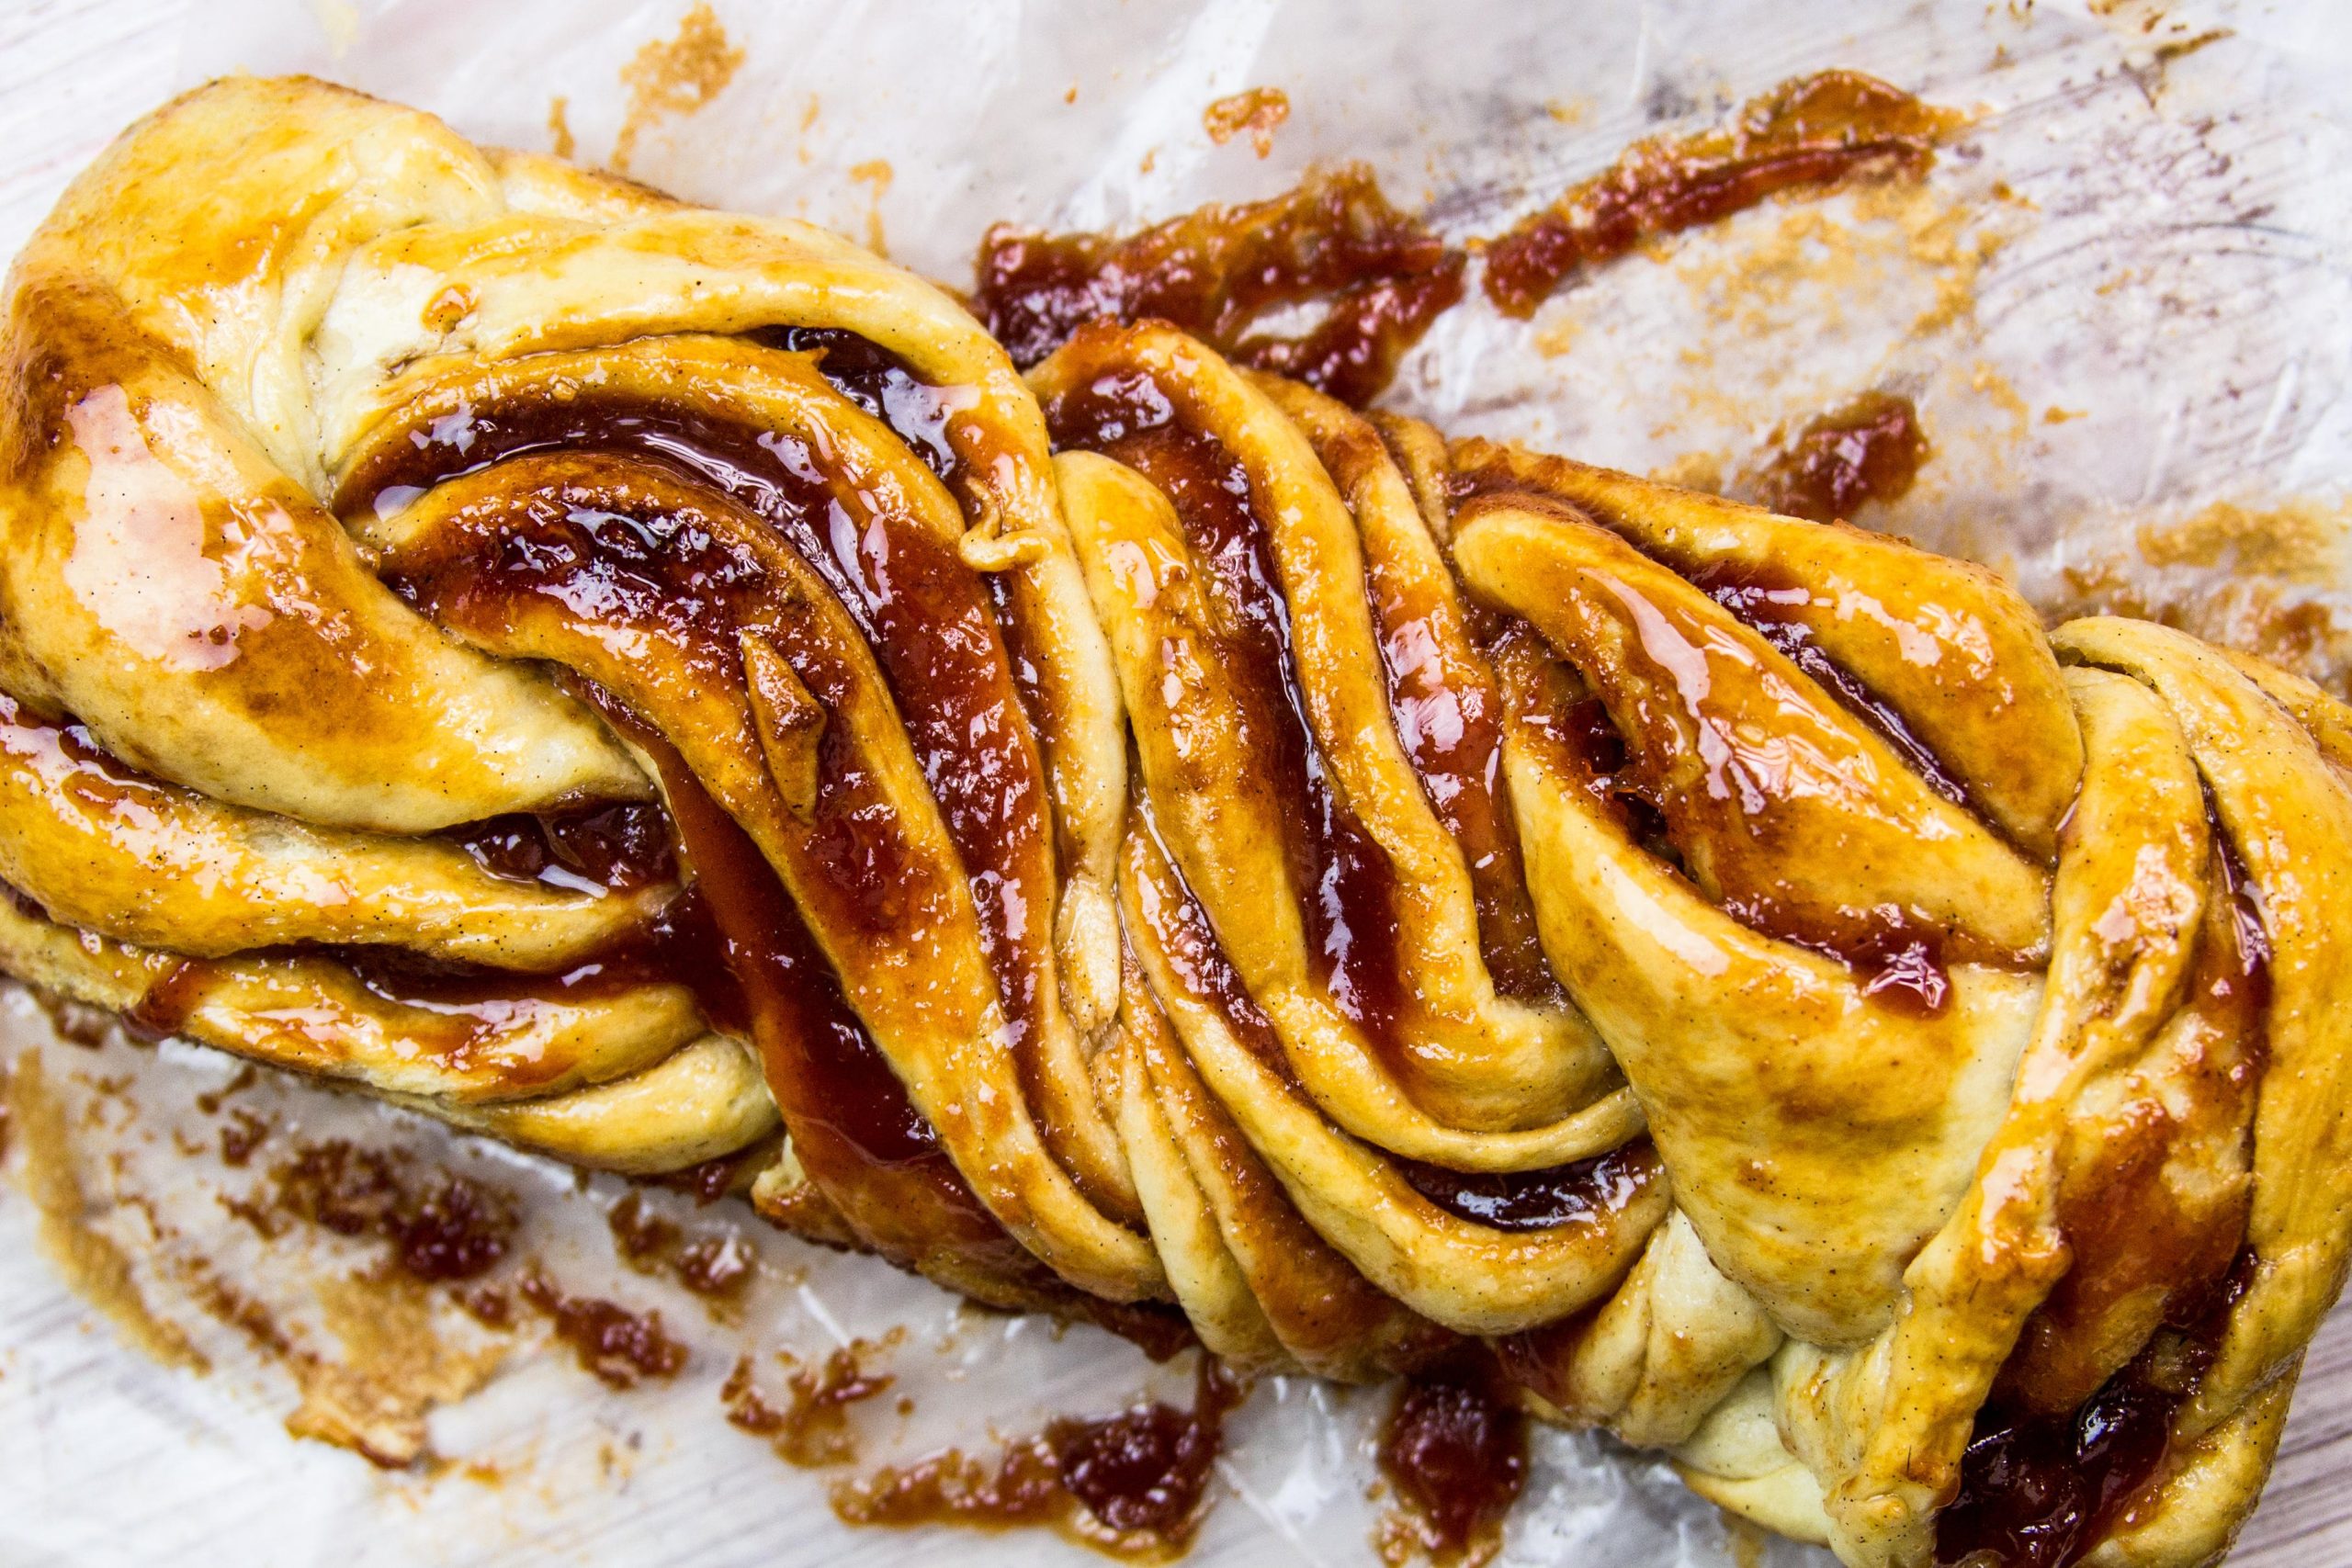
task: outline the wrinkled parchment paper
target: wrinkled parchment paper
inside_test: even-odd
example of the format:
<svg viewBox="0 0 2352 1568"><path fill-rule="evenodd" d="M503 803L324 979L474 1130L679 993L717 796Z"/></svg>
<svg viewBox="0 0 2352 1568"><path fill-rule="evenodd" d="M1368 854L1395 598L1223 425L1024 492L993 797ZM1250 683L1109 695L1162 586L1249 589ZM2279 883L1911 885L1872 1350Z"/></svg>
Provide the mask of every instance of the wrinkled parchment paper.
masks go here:
<svg viewBox="0 0 2352 1568"><path fill-rule="evenodd" d="M2333 0L2265 6L1951 2L1838 7L1747 0L1574 6L1482 0L1372 6L1334 0L719 0L698 20L677 0L254 0L198 9L182 75L305 69L438 112L477 141L571 152L695 199L825 221L957 287L990 221L1100 229L1283 190L1315 161L1368 160L1393 197L1457 237L1493 233L1644 133L1700 125L1783 78L1836 64L1862 69L1979 117L1926 184L1771 204L1596 272L1520 324L1475 303L1448 314L1408 362L1387 400L1457 432L1515 435L1589 459L1737 488L1775 430L1874 386L1914 397L1937 453L1910 495L1862 519L2000 565L2047 607L2139 599L2209 630L2294 639L2306 669L2339 677L2352 661L2343 502L2352 477L2352 34ZM207 1377L166 1371L128 1349L38 1256L29 1205L0 1193L0 1559L7 1563L225 1561L254 1564L1008 1562L1084 1558L1049 1536L849 1530L825 1506L829 1473L796 1471L723 1421L718 1386L741 1354L775 1387L777 1350L808 1358L899 1330L868 1363L899 1382L856 1416L867 1465L1159 1394L1182 1401L1187 1380L1099 1333L973 1314L922 1282L768 1234L738 1207L648 1200L695 1233L743 1232L760 1248L761 1276L737 1321L616 1265L603 1216L626 1190L268 1075L230 1101L274 1127L250 1168L225 1168L198 1095L233 1081L234 1064L204 1050L46 1043L42 1070L67 1100L90 1225L138 1259L144 1298L212 1363ZM607 1393L560 1353L512 1345L487 1386L431 1416L435 1468L391 1474L283 1431L297 1380L200 1305L203 1278L236 1280L320 1357L359 1353L321 1302L374 1254L323 1235L261 1240L222 1208L295 1139L340 1135L476 1173L526 1200L525 1246L571 1290L658 1308L694 1356L674 1382ZM1277 1379L1237 1416L1195 1562L1365 1563L1378 1514L1368 1447L1383 1396ZM1662 1468L1591 1437L1542 1431L1504 1562L1820 1564L1826 1555L1739 1538ZM1210 102L1254 87L1281 88L1291 108L1261 157L1247 133L1219 144L1202 122ZM11 998L0 1032L20 1045L48 1039L38 1013Z"/></svg>

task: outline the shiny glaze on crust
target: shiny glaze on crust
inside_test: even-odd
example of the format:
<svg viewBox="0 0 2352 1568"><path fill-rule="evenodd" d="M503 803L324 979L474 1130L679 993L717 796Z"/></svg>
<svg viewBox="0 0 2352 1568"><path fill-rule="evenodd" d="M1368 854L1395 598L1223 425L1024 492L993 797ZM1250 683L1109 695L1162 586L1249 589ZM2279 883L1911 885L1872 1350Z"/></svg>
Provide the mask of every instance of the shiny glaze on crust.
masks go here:
<svg viewBox="0 0 2352 1568"><path fill-rule="evenodd" d="M1314 977L1376 1046L1394 1059L1397 1020L1410 1004L1396 985L1397 930L1390 863L1331 787L1322 755L1307 722L1290 643L1289 613L1265 527L1255 513L1248 474L1214 436L1182 425L1147 378L1105 378L1079 394L1050 400L1046 413L1057 445L1101 452L1135 468L1168 497L1183 526L1210 598L1221 613L1216 629L1220 663L1239 693L1253 746L1274 781L1276 798L1300 804L1284 817L1290 879L1304 913Z"/></svg>
<svg viewBox="0 0 2352 1568"><path fill-rule="evenodd" d="M1528 735L1623 825L1629 835L1680 869L1702 849L1707 877L1690 876L1729 913L1760 932L1838 958L1864 977L1866 993L1891 1007L1931 1016L1943 1010L1951 997L1950 965L1962 962L2023 967L2023 956L1898 904L1826 906L1781 874L1789 868L1762 847L1778 792L1758 786L1781 772L1775 760L1729 739L1698 790L1668 790L1655 759L1673 753L1669 736L1701 717L1661 713L1646 702L1629 716L1645 728L1629 738L1624 716L1609 709L1532 637L1519 636L1495 645L1505 684L1528 716ZM1895 716L1812 647L1803 626L1782 625L1769 616L1782 588L1768 573L1724 571L1696 583L1821 683L1917 769L1929 787L1949 800L1962 793ZM1643 620L1645 633L1627 660L1657 690L1676 691L1676 671L1702 667L1710 691L1758 675L1751 663L1679 612L1624 590L1626 602Z"/></svg>
<svg viewBox="0 0 2352 1568"><path fill-rule="evenodd" d="M1018 887L1042 852L1044 773L995 615L977 578L957 558L953 546L909 519L862 533L844 527L820 458L794 435L728 425L659 406L600 400L592 394L558 402L472 408L447 438L384 446L385 458L346 479L337 503L345 513L529 453L611 451L673 468L752 510L786 539L852 615L884 669L945 821L971 874ZM627 561L588 567L595 584L576 591L628 598L635 612L681 625L722 602L763 592L759 568L715 541L651 519L639 546L605 533L558 555L558 570L573 570L613 543L628 550ZM1029 1028L1046 954L1043 916L1019 901L981 897L975 902L1014 1028ZM842 846L842 886L869 903L867 918L887 924L897 878L884 832ZM535 579L559 592L538 560L516 557L491 590L528 592ZM878 402L918 400L884 364L856 367ZM828 342L826 359L844 358L842 344ZM945 455L944 438L914 448Z"/></svg>
<svg viewBox="0 0 2352 1568"><path fill-rule="evenodd" d="M1599 1156L1548 1169L1506 1173L1465 1173L1401 1157L1396 1161L1407 1182L1426 1200L1454 1215L1502 1231L1532 1231L1574 1224L1600 1212L1625 1209L1638 1190L1657 1180L1664 1172L1655 1150L1646 1138L1638 1138Z"/></svg>
<svg viewBox="0 0 2352 1568"><path fill-rule="evenodd" d="M1502 777L1502 708L1494 671L1476 643L1495 636L1497 617L1456 595L1435 591L1382 551L1366 548L1366 585L1396 734L1434 813L1463 852L1478 918L1481 953L1501 995L1558 1006L1564 996L1543 954L1522 861L1517 822ZM1328 466L1343 468L1373 461L1374 455L1327 447L1321 454ZM1385 433L1371 437L1378 456L1410 472L1409 459ZM1442 494L1420 499L1425 506L1444 507ZM1442 539L1439 517L1423 521Z"/></svg>
<svg viewBox="0 0 2352 1568"><path fill-rule="evenodd" d="M655 761L695 884L710 902L718 953L741 993L748 1025L803 1168L867 1242L894 1261L911 1265L931 1249L950 1248L980 1269L1035 1278L1043 1271L996 1224L970 1191L845 999L798 913L754 842L710 797L673 750L605 695L599 705Z"/></svg>
<svg viewBox="0 0 2352 1568"><path fill-rule="evenodd" d="M1032 1094L1042 1089L1040 1009L1052 1005L1051 879L1054 870L1043 763L990 594L945 538L916 518L881 510L867 527L850 525L821 457L798 437L593 392L465 406L441 436L387 446L343 486L347 509L377 504L499 463L554 457L579 475L578 500L563 522L549 517L536 547L481 539L445 564L408 559L391 580L406 592L479 599L492 617L501 594L547 594L597 606L600 617L662 626L722 685L742 679L727 620L757 616L762 594L794 590L771 582L767 567L685 516L662 514L661 502L634 501L622 462L688 479L716 504L741 505L779 534L847 611L876 657L970 884L983 945L1006 1010L1007 1045ZM837 915L876 932L900 930L923 891L910 882L898 826L879 804L820 810ZM909 442L952 472L940 401L870 345L834 333L811 346L861 395L931 437ZM816 739L816 788L830 801L838 787L856 788L842 739L830 728ZM783 647L795 671L832 655Z"/></svg>
<svg viewBox="0 0 2352 1568"><path fill-rule="evenodd" d="M649 803L628 802L612 805L591 805L560 812L507 815L445 830L440 836L461 846L486 870L499 876L572 887L582 886L616 891L629 891L671 881L676 874L665 820L660 809Z"/></svg>

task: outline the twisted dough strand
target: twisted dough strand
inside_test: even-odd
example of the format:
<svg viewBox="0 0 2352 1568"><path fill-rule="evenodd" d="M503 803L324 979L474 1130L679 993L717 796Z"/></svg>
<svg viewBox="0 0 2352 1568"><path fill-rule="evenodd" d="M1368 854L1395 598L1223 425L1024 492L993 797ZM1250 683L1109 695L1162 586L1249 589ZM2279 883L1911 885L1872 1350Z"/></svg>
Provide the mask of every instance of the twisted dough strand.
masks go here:
<svg viewBox="0 0 2352 1568"><path fill-rule="evenodd" d="M2352 943L2352 713L2306 682L2150 625L2094 619L2051 632L1994 576L1901 545L1347 408L1153 322L1088 325L1023 379L951 298L816 229L702 211L539 158L478 152L430 118L305 81L208 86L136 129L73 188L11 275L0 456L0 967L46 988L587 1164L651 1171L754 1148L763 1212L1001 1304L1092 1314L1138 1332L1180 1312L1204 1345L1239 1362L1367 1380L1485 1345L1538 1412L1668 1450L1706 1495L1860 1564L2204 1562L2253 1506L2300 1359L2347 1262L2344 953ZM2071 1433L2103 1421L2131 1438L2077 1453Z"/></svg>

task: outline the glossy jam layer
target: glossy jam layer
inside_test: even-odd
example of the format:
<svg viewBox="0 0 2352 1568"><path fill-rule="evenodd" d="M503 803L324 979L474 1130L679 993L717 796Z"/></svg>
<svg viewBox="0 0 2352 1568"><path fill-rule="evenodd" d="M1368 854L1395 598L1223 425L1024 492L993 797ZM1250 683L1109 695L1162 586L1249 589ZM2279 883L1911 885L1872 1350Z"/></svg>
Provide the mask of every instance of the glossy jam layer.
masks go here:
<svg viewBox="0 0 2352 1568"><path fill-rule="evenodd" d="M1859 176L1918 175L1931 166L1936 142L1956 127L1957 118L1863 74L1834 70L1784 84L1744 107L1730 125L1683 137L1653 139L1628 149L1608 169L1580 184L1487 246L1484 289L1506 313L1524 319L1572 274L1629 253L1648 241L1718 220L1781 191L1825 186Z"/></svg>
<svg viewBox="0 0 2352 1568"><path fill-rule="evenodd" d="M684 476L765 522L820 575L856 624L883 671L957 852L975 881L1034 894L974 901L1022 1062L1049 953L1051 911L1037 875L1050 872L1042 762L988 593L948 543L912 518L880 510L870 526L855 526L823 477L828 465L797 438L644 401L588 395L469 406L462 434L384 447L388 454L346 479L337 504L347 514L397 486L416 489L533 453L614 452ZM548 594L595 606L605 620L659 626L686 647L708 647L711 680L731 679L740 660L723 622L756 617L761 594L784 591L752 556L698 528L693 519L649 515L612 526L578 513L564 523L548 522L532 546L503 525L492 557L450 563L424 584L395 575L394 586L443 598ZM896 835L849 813L827 818L839 834L837 876L845 897L878 928L893 924L905 875L889 856ZM822 358L881 408L918 400L900 368L859 340L826 340ZM944 434L933 447L948 461Z"/></svg>
<svg viewBox="0 0 2352 1568"><path fill-rule="evenodd" d="M2259 1258L2243 1245L2244 1202L2204 1213L2202 1225L2183 1229L2162 1191L2157 1213L2126 1194L2105 1194L2102 1210L2061 1202L2059 1219L2095 1281L2088 1290L2070 1272L2028 1325L1991 1401L1978 1414L1958 1494L1937 1517L1936 1562L1942 1564L1993 1562L2007 1568L2070 1568L2105 1540L2162 1469L2171 1449L2173 1421L2211 1365ZM2269 934L2237 852L2216 818L2212 841L2222 900L2211 912L2190 983L2188 1008L2238 1043L2237 1060L2212 1063L2234 1079L2233 1092L2205 1096L2233 1107L2246 1133L2265 1059L2272 957ZM2147 1283L2167 1283L2161 1325L2133 1358L2075 1408L2048 1409L2047 1384L2080 1358L2053 1353L2052 1342L2098 1331L2098 1308L2118 1291Z"/></svg>
<svg viewBox="0 0 2352 1568"><path fill-rule="evenodd" d="M447 830L441 837L457 843L491 874L520 881L536 881L567 888L633 891L670 881L676 875L666 819L661 808L650 803L623 802L535 815L511 814Z"/></svg>
<svg viewBox="0 0 2352 1568"><path fill-rule="evenodd" d="M1098 318L1165 320L1210 343L1239 363L1287 375L1361 407L1386 387L1399 360L1442 312L1461 299L1463 261L1419 220L1391 207L1366 169L1349 167L1317 175L1280 197L1247 206L1206 208L1123 239L1090 234L1049 235L1001 226L989 231L979 251L974 310L1023 367L1046 357L1079 327ZM1252 332L1261 319L1280 309L1309 304L1322 307L1322 318L1300 336L1282 337Z"/></svg>
<svg viewBox="0 0 2352 1568"><path fill-rule="evenodd" d="M2211 899L2175 1024L2194 1050L2194 1077L2163 1099L2139 1101L2131 1129L2093 1169L2079 1172L2059 1191L2055 1216L2075 1260L2027 1323L1995 1391L1995 1402L2030 1416L2063 1416L2090 1397L2136 1348L2152 1309L2178 1320L2210 1297L2239 1253L2252 1201L2250 1134L2267 1054L2270 979L2267 935L2233 849L2215 820L2212 884L2222 895ZM2166 1156L2183 1144L2190 1148L2237 1146L2243 1164L2205 1168L2197 1180L2183 1180Z"/></svg>
<svg viewBox="0 0 2352 1568"><path fill-rule="evenodd" d="M1622 1212L1663 1175L1663 1168L1648 1138L1641 1137L1592 1158L1544 1169L1502 1173L1466 1173L1398 1157L1396 1163L1408 1182L1429 1201L1455 1215L1501 1231L1530 1231L1593 1220L1605 1213Z"/></svg>
<svg viewBox="0 0 2352 1568"><path fill-rule="evenodd" d="M1249 754L1260 761L1274 799L1300 805L1283 815L1291 885L1299 894L1314 976L1342 1013L1394 1060L1397 1021L1408 1004L1397 979L1394 874L1389 863L1330 785L1323 756L1307 722L1291 646L1289 607L1246 471L1214 436L1177 423L1168 402L1141 377L1115 377L1050 401L1046 413L1057 445L1104 453L1136 469L1168 496L1182 526L1203 585L1223 609L1216 634L1217 664L1240 702Z"/></svg>
<svg viewBox="0 0 2352 1568"><path fill-rule="evenodd" d="M1557 1004L1565 998L1543 955L1523 868L1517 823L1502 775L1502 707L1492 672L1474 647L1473 618L1460 601L1442 602L1375 551L1368 551L1366 580L1392 718L1400 743L1436 815L1460 848L1471 879L1484 959L1501 994L1521 999Z"/></svg>
<svg viewBox="0 0 2352 1568"><path fill-rule="evenodd" d="M790 899L755 843L712 799L670 746L629 715L617 713L617 722L656 762L695 886L707 902L718 941L712 944L742 995L747 1021L801 1166L870 1244L898 1262L917 1264L930 1247L947 1247L980 1265L1027 1274L1037 1268L977 1201L849 1004ZM616 716L617 701L599 694L599 706Z"/></svg>
<svg viewBox="0 0 2352 1568"><path fill-rule="evenodd" d="M1960 1491L1937 1517L1935 1560L1939 1564L1997 1564L2001 1568L2072 1568L2126 1518L2133 1500L2160 1472L2170 1448L2172 1422L2212 1362L2232 1311L2251 1278L2250 1253L2194 1307L2176 1314L2140 1354L2078 1409L2054 1416L2023 1416L1989 1405L1979 1413L1975 1433L1965 1453Z"/></svg>
<svg viewBox="0 0 2352 1568"><path fill-rule="evenodd" d="M1855 970L1866 992L1885 1006L1925 1014L1938 1013L1951 1002L1950 966L1956 962L2018 964L2022 959L1937 919L1892 903L1861 907L1824 902L1786 858L1761 850L1757 836L1778 797L1752 784L1776 776L1767 758L1749 764L1734 748L1722 765L1743 773L1707 791L1667 791L1649 750L1629 739L1619 718L1532 636L1508 636L1495 646L1509 698L1523 715L1526 735L1561 775L1577 782L1622 824L1631 840L1681 870L1695 846L1704 848L1718 905L1757 931L1835 957ZM1962 793L1894 714L1812 646L1806 627L1770 618L1782 587L1762 573L1718 573L1700 582L1804 668L1819 670L1825 683L1919 768L1932 788ZM1679 656L1713 659L1725 654L1696 626L1669 621L1662 607L1643 602L1658 614L1626 662L1640 671L1661 646ZM1645 670L1652 684L1668 693L1679 689L1666 671Z"/></svg>

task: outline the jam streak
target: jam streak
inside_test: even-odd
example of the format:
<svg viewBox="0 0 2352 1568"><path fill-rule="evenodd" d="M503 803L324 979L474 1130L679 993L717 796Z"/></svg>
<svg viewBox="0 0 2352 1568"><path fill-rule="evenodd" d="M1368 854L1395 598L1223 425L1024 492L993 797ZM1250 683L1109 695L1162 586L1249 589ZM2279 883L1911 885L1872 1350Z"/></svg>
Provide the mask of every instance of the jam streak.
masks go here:
<svg viewBox="0 0 2352 1568"><path fill-rule="evenodd" d="M1331 786L1324 757L1309 725L1292 650L1290 616L1267 529L1256 513L1248 472L1213 435L1182 425L1147 377L1111 376L1048 402L1046 420L1059 445L1104 453L1136 469L1169 498L1182 525L1204 586L1225 608L1214 636L1218 662L1241 705L1248 752L1267 770L1272 799L1301 804L1283 816L1290 883L1301 897L1312 972L1336 1006L1393 1062L1400 1055L1396 1024L1408 1003L1398 984L1394 868Z"/></svg>
<svg viewBox="0 0 2352 1568"><path fill-rule="evenodd" d="M1165 320L1208 342L1239 363L1290 376L1359 407L1385 389L1399 361L1440 314L1462 299L1464 258L1420 222L1391 206L1366 168L1351 166L1310 176L1294 190L1262 203L1205 208L1123 239L1084 233L1054 236L999 225L984 238L978 259L974 309L992 334L1024 368L1046 356L1081 325L1099 318ZM1281 308L1314 303L1326 307L1322 320L1297 338L1252 333L1260 319Z"/></svg>
<svg viewBox="0 0 2352 1568"><path fill-rule="evenodd" d="M504 402L474 402L449 438L390 444L343 484L336 504L345 516L397 487L418 489L530 455L609 453L709 490L763 521L811 568L850 615L881 667L952 840L973 881L983 943L1005 1004L1011 1049L1025 1076L1036 1068L1029 1045L1050 964L1050 897L1038 883L1051 874L1042 761L989 594L946 539L887 505L860 527L824 479L822 462L798 437L612 393L548 398L528 388ZM569 529L579 547L534 551L516 542L486 572L485 592L519 591L568 570L594 580L580 589L624 615L673 624L685 643L707 642L711 615L750 608L762 570L741 552L676 519L643 519L636 539L615 528L582 529L576 513ZM905 422L909 446L943 473L955 469L943 407L894 361L857 338L836 333L792 339L840 376L845 395ZM881 897L893 883L886 865L854 872L852 879ZM847 846L853 859L883 851Z"/></svg>
<svg viewBox="0 0 2352 1568"><path fill-rule="evenodd" d="M1560 1006L1566 999L1543 954L1524 873L1518 826L1502 777L1503 713L1492 671L1474 648L1474 620L1466 606L1446 598L1375 549L1367 549L1366 587L1376 631L1390 713L1401 746L1434 813L1458 845L1470 875L1483 956L1499 993L1519 999Z"/></svg>
<svg viewBox="0 0 2352 1568"><path fill-rule="evenodd" d="M1884 1006L1922 1016L1939 1015L1951 1000L1951 964L1962 961L2010 966L2022 960L1968 933L1895 904L1824 907L1778 877L1775 863L1747 849L1746 833L1692 818L1689 795L1670 796L1643 754L1634 750L1605 704L1554 659L1531 632L1513 632L1498 641L1496 654L1509 700L1522 717L1522 733L1558 774L1577 783L1634 844L1684 873L1685 836L1709 832L1718 907L1755 931L1831 957L1852 969L1866 994Z"/></svg>
<svg viewBox="0 0 2352 1568"><path fill-rule="evenodd" d="M1655 138L1628 148L1608 169L1567 190L1551 205L1487 245L1484 289L1498 309L1525 319L1564 281L1579 270L1620 257L1652 239L1716 221L1784 190L1826 187L1856 177L1920 176L1932 165L1936 143L1958 126L1959 118L1871 77L1849 71L1830 71L1782 84L1743 107L1732 124L1678 138Z"/></svg>
<svg viewBox="0 0 2352 1568"><path fill-rule="evenodd" d="M2006 1568L2071 1568L2099 1544L2129 1513L2132 1504L2161 1473L2171 1446L2171 1425L2212 1362L2234 1306L2250 1282L2254 1257L2250 1250L2197 1308L2174 1314L2135 1359L2075 1411L2046 1416L2020 1414L1987 1406L1978 1413L1976 1431L1964 1455L1959 1492L1936 1517L1936 1563L1958 1566L1978 1553Z"/></svg>

